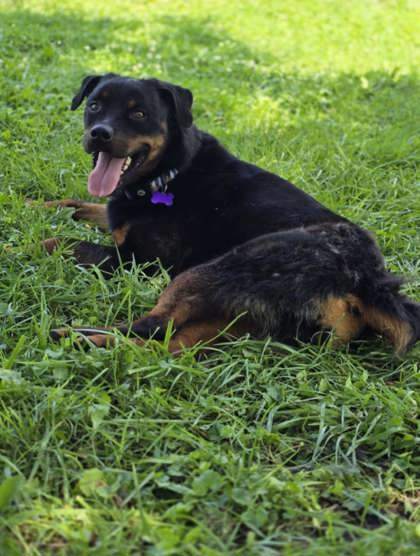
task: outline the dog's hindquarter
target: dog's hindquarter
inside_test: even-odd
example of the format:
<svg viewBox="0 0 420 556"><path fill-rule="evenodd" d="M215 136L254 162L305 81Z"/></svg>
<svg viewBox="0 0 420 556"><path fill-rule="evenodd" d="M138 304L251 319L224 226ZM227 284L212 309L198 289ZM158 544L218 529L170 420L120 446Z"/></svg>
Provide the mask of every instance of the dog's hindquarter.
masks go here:
<svg viewBox="0 0 420 556"><path fill-rule="evenodd" d="M222 305L230 315L235 316L245 311L255 326L258 336L270 335L285 342L297 338L308 342L316 332L324 329L338 328L343 341L347 342L360 333L362 325L356 305L356 292L362 287L368 271L365 260L360 260L362 245L371 247L371 238L352 224L341 223L315 226L266 235L246 243L210 265L218 269L211 291L218 305ZM370 266L380 265L380 261L370 259Z"/></svg>
<svg viewBox="0 0 420 556"><path fill-rule="evenodd" d="M414 341L416 317L410 317L408 310L404 308L407 301L399 292L400 280L386 272L380 252L369 234L351 223L322 225L265 235L245 243L214 260L183 273L173 281L152 313L158 320L166 314L163 320L173 319L177 328L189 322L208 319L221 318L228 322L243 315L249 332L256 337L271 336L282 341L311 340L318 332L333 329L337 342L347 343L359 336L366 327L384 335L392 342L396 351L402 353Z"/></svg>

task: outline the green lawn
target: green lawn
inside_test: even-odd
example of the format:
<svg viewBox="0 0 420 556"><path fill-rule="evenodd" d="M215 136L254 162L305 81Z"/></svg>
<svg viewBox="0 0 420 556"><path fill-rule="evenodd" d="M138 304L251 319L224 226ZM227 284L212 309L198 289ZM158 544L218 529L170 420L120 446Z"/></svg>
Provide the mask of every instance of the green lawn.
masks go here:
<svg viewBox="0 0 420 556"><path fill-rule="evenodd" d="M419 111L416 1L390 0L216 0L198 1L0 0L0 555L205 555L369 555L409 556L420 553L420 459L418 447L419 346L402 360L395 360L388 346L379 340L337 352L326 346L291 349L280 344L242 339L214 349L209 357L197 359L192 349L175 360L155 341L140 349L122 339L116 349L79 352L68 343L54 344L48 339L49 328L65 324L100 325L137 317L152 306L167 280L164 271L150 281L139 268L122 272L106 283L98 273L81 270L59 253L46 259L39 242L50 236L100 239L102 234L87 225L73 222L69 211L47 211L25 204L25 198L47 199L71 196L87 198L86 182L90 161L81 148L82 117L67 108L84 74L111 71L138 76L155 76L190 87L195 93L195 117L199 126L217 135L235 154L288 178L331 208L375 232L390 268L410 278L405 290L415 297L419 281L420 198L416 175Z"/></svg>

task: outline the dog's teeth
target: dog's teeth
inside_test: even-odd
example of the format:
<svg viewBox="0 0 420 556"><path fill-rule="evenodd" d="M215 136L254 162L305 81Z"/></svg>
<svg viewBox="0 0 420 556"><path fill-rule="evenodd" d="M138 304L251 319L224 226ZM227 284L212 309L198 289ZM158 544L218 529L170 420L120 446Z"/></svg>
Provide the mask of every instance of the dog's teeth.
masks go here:
<svg viewBox="0 0 420 556"><path fill-rule="evenodd" d="M124 172L129 168L131 161L131 157L127 157L122 168L122 172Z"/></svg>

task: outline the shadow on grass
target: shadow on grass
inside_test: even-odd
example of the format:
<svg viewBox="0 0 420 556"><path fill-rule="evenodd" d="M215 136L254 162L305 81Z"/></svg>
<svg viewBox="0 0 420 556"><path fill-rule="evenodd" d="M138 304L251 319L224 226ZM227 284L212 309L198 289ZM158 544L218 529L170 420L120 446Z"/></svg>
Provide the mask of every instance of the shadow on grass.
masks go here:
<svg viewBox="0 0 420 556"><path fill-rule="evenodd" d="M5 70L2 76L20 85L20 91L32 85L40 85L40 76L48 77L51 88L67 93L69 99L84 74L98 72L98 64L103 68L103 57L107 62L106 68L135 76L147 76L155 67L160 77L190 86L196 92L198 116L208 116L217 123L221 123L219 104L223 104L226 93L234 102L241 98L246 104L266 96L280 103L283 111L289 113L289 120L298 120L301 125L316 120L319 125L326 125L330 119L343 118L336 111L336 101L343 101L349 105L344 115L347 119L348 131L357 126L366 126L374 120L400 122L407 119L412 121L413 109L417 107L418 79L414 76L378 71L361 76L350 74L290 74L281 70L281 52L277 58L268 53L256 50L233 38L210 17L197 18L167 15L155 18L152 22L158 29L157 33L143 35L143 26L136 21L113 18L95 18L89 19L58 11L53 14L45 15L27 10L15 10L2 12L3 42L1 48ZM206 108L206 100L210 95L213 106ZM20 63L16 64L16 50L20 55Z"/></svg>
<svg viewBox="0 0 420 556"><path fill-rule="evenodd" d="M392 195L399 200L389 208L402 214L413 202L414 188L408 188L400 176L414 180L417 97L419 83L415 76L377 71L365 75L288 73L282 70L281 57L257 50L231 37L219 22L210 17L154 16L145 23L121 18L86 18L68 13L39 14L28 10L19 9L2 13L3 40L0 51L5 71L1 79L5 110L0 110L0 129L13 126L20 135L19 139L6 136L5 143L16 151L28 152L27 137L39 129L37 136L31 138L29 148L47 159L50 151L64 153L67 159L76 160L74 152L83 160L79 145L82 124L80 114L70 114L67 106L83 75L111 71L136 76L155 76L182 84L192 89L196 100L194 107L197 125L215 134L236 154L292 180L333 209L372 227L381 225L381 216L372 216L385 212L390 193L387 180L395 178ZM57 144L51 144L51 132L57 139ZM34 165L34 157L22 163ZM16 50L20 58L16 64Z"/></svg>

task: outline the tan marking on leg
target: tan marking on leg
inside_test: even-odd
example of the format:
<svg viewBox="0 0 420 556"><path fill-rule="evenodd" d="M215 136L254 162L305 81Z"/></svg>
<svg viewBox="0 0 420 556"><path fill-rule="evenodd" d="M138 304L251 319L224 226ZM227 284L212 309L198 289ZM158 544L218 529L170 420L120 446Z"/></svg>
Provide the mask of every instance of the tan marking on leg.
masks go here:
<svg viewBox="0 0 420 556"><path fill-rule="evenodd" d="M169 343L168 350L172 353L176 354L184 348L189 348L194 346L200 342L208 343L213 341L220 340L227 335L237 337L241 336L248 331L246 325L240 322L236 322L230 325L230 320L222 318L219 318L206 321L191 322L187 324L178 332L174 336Z"/></svg>
<svg viewBox="0 0 420 556"><path fill-rule="evenodd" d="M60 199L62 200L57 200L47 201L42 204L46 208L58 208L56 207L65 208L79 208L85 204L87 204L83 201L74 199Z"/></svg>
<svg viewBox="0 0 420 556"><path fill-rule="evenodd" d="M69 328L57 328L59 329L54 329L50 332L52 339L56 341L60 339L61 338L66 337L70 335L71 329Z"/></svg>
<svg viewBox="0 0 420 556"><path fill-rule="evenodd" d="M117 246L121 246L125 241L130 228L130 224L124 224L122 227L114 229L112 232L113 239Z"/></svg>
<svg viewBox="0 0 420 556"><path fill-rule="evenodd" d="M55 341L61 338L70 336L73 333L79 334L82 337L89 338L93 336L102 335L102 332L110 331L114 328L106 327L89 327L88 326L74 329L70 327L64 327L51 330L51 336Z"/></svg>
<svg viewBox="0 0 420 556"><path fill-rule="evenodd" d="M100 347L109 348L115 345L116 339L116 337L110 334L97 334L99 335L94 335L85 337L87 341L93 343L96 347Z"/></svg>
<svg viewBox="0 0 420 556"><path fill-rule="evenodd" d="M178 303L172 307L169 308L165 306L164 308L158 304L151 310L147 316L159 317L168 322L172 320L174 322L174 326L178 328L188 321L195 317L193 309L194 307L194 299L192 298L189 300L183 300Z"/></svg>
<svg viewBox="0 0 420 556"><path fill-rule="evenodd" d="M190 322L183 327L180 331L176 333L170 341L168 347L169 352L176 354L186 348L190 348L201 342L209 343L218 339L222 339L227 336L239 337L248 332L252 332L252 327L247 323L246 319L231 323L229 319L225 318L214 318L214 319ZM52 338L57 341L61 338L69 336L73 333L78 333L76 344L89 342L98 347L108 348L114 346L116 342L116 336L113 334L102 334L101 331L113 330L116 328L98 328L98 334L86 335L84 333L97 328L86 327L77 329L66 328L54 329L51 334ZM135 337L128 340L137 345L143 346L149 340Z"/></svg>
<svg viewBox="0 0 420 556"><path fill-rule="evenodd" d="M166 321L173 320L175 328L179 328L185 323L190 320L199 320L202 318L208 317L214 308L206 305L205 300L205 284L201 281L201 277L193 270L186 271L177 276L167 287L160 296L158 302L148 315L161 318Z"/></svg>
<svg viewBox="0 0 420 556"><path fill-rule="evenodd" d="M85 205L75 211L72 217L75 220L85 220L93 223L98 226L101 230L105 231L109 231L109 225L106 205L97 204L91 203L86 203Z"/></svg>
<svg viewBox="0 0 420 556"><path fill-rule="evenodd" d="M364 324L359 311L360 301L353 296L346 296L341 298L330 296L321 304L321 317L320 321L323 328L334 330L335 341L340 344L348 343L353 339L359 336L363 328Z"/></svg>
<svg viewBox="0 0 420 556"><path fill-rule="evenodd" d="M97 335L87 336L85 337L81 336L83 339L92 343L97 347L109 348L115 346L117 336L109 334L99 334ZM137 345L143 346L147 340L140 338L129 338L129 341Z"/></svg>
<svg viewBox="0 0 420 556"><path fill-rule="evenodd" d="M93 203L71 199L65 199L63 200L49 201L45 202L43 206L46 208L74 208L76 209L72 216L74 220L84 220L89 221L97 225L101 229L105 231L109 231L109 227L107 213L107 208L105 204Z"/></svg>

